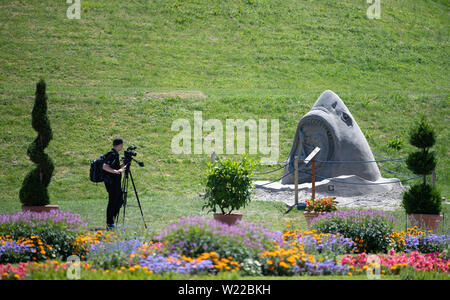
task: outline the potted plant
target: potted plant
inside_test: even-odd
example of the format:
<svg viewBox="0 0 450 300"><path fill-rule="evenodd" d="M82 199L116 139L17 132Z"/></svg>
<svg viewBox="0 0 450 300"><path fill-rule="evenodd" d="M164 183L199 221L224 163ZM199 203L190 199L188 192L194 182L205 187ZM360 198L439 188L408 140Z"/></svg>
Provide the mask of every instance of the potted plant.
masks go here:
<svg viewBox="0 0 450 300"><path fill-rule="evenodd" d="M312 221L312 220L322 214L324 214L327 212L336 211L337 209L337 201L335 201L336 197L325 197L327 198L322 198L305 200L306 206L304 214L307 224L309 227Z"/></svg>
<svg viewBox="0 0 450 300"><path fill-rule="evenodd" d="M254 186L250 178L252 174L252 170L254 166L254 162L249 159L245 153L241 162L236 162L229 158L224 160L219 160L208 164L206 188L204 209L208 208L210 212L214 212L214 219L227 224L231 225L242 219L242 214L232 214L232 212L246 206L249 203L252 190Z"/></svg>
<svg viewBox="0 0 450 300"><path fill-rule="evenodd" d="M27 153L30 158L37 166L26 175L19 193L19 197L22 204L22 210L29 210L39 212L44 211L48 211L59 208L55 205L49 205L49 197L47 189L54 169L54 167L51 159L44 151L52 138L52 132L47 114L47 104L46 85L42 78L37 84L36 89L34 106L32 112L32 127L38 134L37 136L27 149Z"/></svg>
<svg viewBox="0 0 450 300"><path fill-rule="evenodd" d="M438 189L434 186L427 183L427 175L431 174L435 169L437 161L436 162L435 153L430 151L431 147L435 144L435 134L433 129L428 123L424 116L422 117L418 125L412 128L410 134L410 143L420 149L410 154L406 160L407 167L415 174L423 176L423 182L410 187L410 189L404 192L402 199L402 205L409 217L411 223L420 227L436 231L443 217L440 213L441 211L441 198Z"/></svg>

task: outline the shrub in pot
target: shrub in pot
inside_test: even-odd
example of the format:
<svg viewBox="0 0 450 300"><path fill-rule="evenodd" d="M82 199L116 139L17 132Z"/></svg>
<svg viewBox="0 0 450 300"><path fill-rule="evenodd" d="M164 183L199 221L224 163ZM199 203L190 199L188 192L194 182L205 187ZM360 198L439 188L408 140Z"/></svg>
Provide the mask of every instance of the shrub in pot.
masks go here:
<svg viewBox="0 0 450 300"><path fill-rule="evenodd" d="M245 153L240 162L234 161L230 158L209 163L208 166L205 199L206 203L204 204L203 209L209 209L209 212L214 212L214 219L231 225L243 217L239 214L232 214L232 212L244 207L249 203L252 190L253 190L253 184L251 179L252 171L255 164Z"/></svg>
<svg viewBox="0 0 450 300"><path fill-rule="evenodd" d="M437 229L442 218L441 211L441 199L440 194L437 188L427 183L427 175L431 174L436 168L436 163L435 153L430 151L435 143L435 134L433 129L428 123L424 116L422 117L418 125L411 129L409 142L414 146L418 148L418 151L411 153L406 160L407 167L415 174L423 176L423 182L412 186L403 194L402 205L409 216L412 223L418 226L433 230Z"/></svg>

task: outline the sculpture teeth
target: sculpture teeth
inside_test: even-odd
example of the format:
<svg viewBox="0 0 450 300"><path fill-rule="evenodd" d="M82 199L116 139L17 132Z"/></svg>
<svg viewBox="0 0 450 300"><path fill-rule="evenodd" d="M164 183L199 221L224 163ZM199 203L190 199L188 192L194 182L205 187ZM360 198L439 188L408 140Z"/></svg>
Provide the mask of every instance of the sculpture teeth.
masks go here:
<svg viewBox="0 0 450 300"><path fill-rule="evenodd" d="M311 126L318 127L322 129L326 132L327 140L328 144L327 155L326 154L327 159L330 159L334 151L334 137L328 126L326 124L322 119L313 117L309 117L311 118L308 118L303 121L301 126L306 135L309 131L304 129L305 126Z"/></svg>

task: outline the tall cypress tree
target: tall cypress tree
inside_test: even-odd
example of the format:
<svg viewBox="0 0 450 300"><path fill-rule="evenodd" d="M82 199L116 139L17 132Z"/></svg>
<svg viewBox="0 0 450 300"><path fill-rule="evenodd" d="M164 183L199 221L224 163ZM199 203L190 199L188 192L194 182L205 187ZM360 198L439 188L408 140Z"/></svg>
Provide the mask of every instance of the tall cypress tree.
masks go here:
<svg viewBox="0 0 450 300"><path fill-rule="evenodd" d="M36 168L29 172L24 179L19 193L20 201L25 205L36 206L49 204L49 197L47 189L54 169L53 163L51 159L44 151L52 138L52 132L47 114L47 105L46 84L42 78L37 84L36 89L34 106L32 112L32 126L38 134L37 136L27 149L27 153L31 160L37 165Z"/></svg>

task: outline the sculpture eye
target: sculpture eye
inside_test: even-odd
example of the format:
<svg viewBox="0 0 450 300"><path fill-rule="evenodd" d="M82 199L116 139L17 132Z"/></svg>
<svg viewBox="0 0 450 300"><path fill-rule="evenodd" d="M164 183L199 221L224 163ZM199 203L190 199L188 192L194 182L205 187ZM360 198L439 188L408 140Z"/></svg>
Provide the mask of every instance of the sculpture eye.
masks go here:
<svg viewBox="0 0 450 300"><path fill-rule="evenodd" d="M344 112L342 112L341 118L348 126L352 126L352 121L349 115Z"/></svg>

